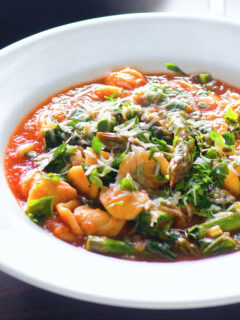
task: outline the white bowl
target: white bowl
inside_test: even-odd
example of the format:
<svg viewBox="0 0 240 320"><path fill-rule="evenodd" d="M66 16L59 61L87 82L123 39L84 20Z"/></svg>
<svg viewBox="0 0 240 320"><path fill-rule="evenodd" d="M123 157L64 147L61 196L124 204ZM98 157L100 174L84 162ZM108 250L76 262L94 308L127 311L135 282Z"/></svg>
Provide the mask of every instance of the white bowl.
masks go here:
<svg viewBox="0 0 240 320"><path fill-rule="evenodd" d="M53 292L80 299L112 305L145 308L185 308L209 306L240 302L240 252L202 260L171 263L158 263L127 261L95 254L67 244L48 234L29 220L19 207L7 184L4 174L3 159L7 141L17 124L29 110L50 95L66 87L89 80L93 80L107 74L113 68L125 65L131 65L148 72L166 71L164 63L170 61L175 63L188 72L206 71L211 73L215 77L240 87L240 24L214 19L197 18L163 14L136 14L102 18L68 25L41 33L3 49L0 53L0 105L1 109L0 126L0 153L1 157L0 170L0 265L2 270L20 279Z"/></svg>

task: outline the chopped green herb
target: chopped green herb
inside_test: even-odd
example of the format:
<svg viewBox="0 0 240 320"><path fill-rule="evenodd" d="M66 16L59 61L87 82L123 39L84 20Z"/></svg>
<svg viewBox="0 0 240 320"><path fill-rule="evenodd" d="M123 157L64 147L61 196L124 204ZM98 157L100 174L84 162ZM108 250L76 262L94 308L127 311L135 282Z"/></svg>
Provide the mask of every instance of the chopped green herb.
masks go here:
<svg viewBox="0 0 240 320"><path fill-rule="evenodd" d="M114 123L106 119L104 120L102 120L98 122L97 127L97 131L100 132L111 132L113 130L114 124Z"/></svg>
<svg viewBox="0 0 240 320"><path fill-rule="evenodd" d="M46 218L51 218L53 215L52 206L53 200L53 196L48 196L35 200L31 200L27 202L27 207L26 211L25 211L30 219L34 222L38 224L43 224Z"/></svg>
<svg viewBox="0 0 240 320"><path fill-rule="evenodd" d="M207 151L206 156L207 158L211 159L215 159L219 157L219 153L216 151L214 147L212 147Z"/></svg>
<svg viewBox="0 0 240 320"><path fill-rule="evenodd" d="M170 111L175 110L181 110L185 111L186 103L185 103L181 101L175 100L170 101L166 106L166 109Z"/></svg>
<svg viewBox="0 0 240 320"><path fill-rule="evenodd" d="M111 208L117 205L121 205L119 206L123 205L123 201L119 201L115 202L109 205L108 208Z"/></svg>
<svg viewBox="0 0 240 320"><path fill-rule="evenodd" d="M117 100L113 98L115 97L117 93L115 92L113 93L109 96L104 96L105 99L109 101L107 102L112 102Z"/></svg>
<svg viewBox="0 0 240 320"><path fill-rule="evenodd" d="M93 138L91 146L93 150L97 155L98 156L100 156L102 148L102 144L98 137L97 136L93 136L95 137Z"/></svg>
<svg viewBox="0 0 240 320"><path fill-rule="evenodd" d="M187 74L184 72L176 65L173 63L169 62L165 64L167 68L168 69L175 72L186 76Z"/></svg>
<svg viewBox="0 0 240 320"><path fill-rule="evenodd" d="M199 74L199 79L201 84L205 84L212 81L212 78L210 74Z"/></svg>
<svg viewBox="0 0 240 320"><path fill-rule="evenodd" d="M136 187L131 176L128 174L127 176L121 179L120 183L120 187L121 189L131 191L131 192L136 190Z"/></svg>
<svg viewBox="0 0 240 320"><path fill-rule="evenodd" d="M230 108L224 117L228 122L236 124L238 121L238 114L235 112L234 112L232 108Z"/></svg>
<svg viewBox="0 0 240 320"><path fill-rule="evenodd" d="M102 188L103 186L102 180L100 179L99 174L96 168L92 171L92 172L89 177L90 182L96 185L97 187Z"/></svg>

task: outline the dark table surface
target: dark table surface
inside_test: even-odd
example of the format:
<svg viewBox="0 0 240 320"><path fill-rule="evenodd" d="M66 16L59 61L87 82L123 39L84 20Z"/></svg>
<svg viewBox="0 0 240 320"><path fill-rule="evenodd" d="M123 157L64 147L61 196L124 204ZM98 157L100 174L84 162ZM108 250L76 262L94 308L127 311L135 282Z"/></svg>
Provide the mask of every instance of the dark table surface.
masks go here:
<svg viewBox="0 0 240 320"><path fill-rule="evenodd" d="M240 320L240 304L214 308L187 310L165 310L161 311L153 310L142 310L105 306L71 299L39 289L15 279L1 272L0 273L0 320L17 319L103 319L105 320L112 319L116 320L121 319L135 319L142 320L149 319L174 320L178 319L191 320L212 320L216 319L223 320ZM84 19L115 14L134 12L157 11L165 11L190 12L207 15L208 13L208 0L202 0L116 0L99 0L92 1L70 0L66 1L58 0L10 0L1 2L0 11L0 48L37 32L42 31L60 25ZM240 5L239 0L228 0L226 3L226 15L229 17L240 18L238 7Z"/></svg>
<svg viewBox="0 0 240 320"><path fill-rule="evenodd" d="M108 320L147 320L216 320L240 320L240 304L215 308L187 310L145 310L122 308L89 303L68 298L39 289L15 279L5 274L0 272L0 319L5 320L32 319L36 320L45 319L59 319Z"/></svg>

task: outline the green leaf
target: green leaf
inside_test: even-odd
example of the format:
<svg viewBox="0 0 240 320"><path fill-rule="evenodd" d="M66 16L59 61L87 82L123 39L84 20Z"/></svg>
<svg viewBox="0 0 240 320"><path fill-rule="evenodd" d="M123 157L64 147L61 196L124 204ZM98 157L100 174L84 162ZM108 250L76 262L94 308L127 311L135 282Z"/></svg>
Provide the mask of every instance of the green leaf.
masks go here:
<svg viewBox="0 0 240 320"><path fill-rule="evenodd" d="M39 155L37 158L38 163L40 170L44 170L49 173L49 172L62 174L66 173L71 166L70 161L70 156L76 152L77 150L75 147L67 145L66 141L58 147L51 150L47 153Z"/></svg>
<svg viewBox="0 0 240 320"><path fill-rule="evenodd" d="M218 163L212 167L212 172L213 178L218 180L220 188L221 186L222 188L225 179L228 173L228 166L226 162L225 161L221 161L223 162Z"/></svg>
<svg viewBox="0 0 240 320"><path fill-rule="evenodd" d="M37 156L37 152L33 151L28 152L24 153L24 156L28 156L30 158L35 158Z"/></svg>
<svg viewBox="0 0 240 320"><path fill-rule="evenodd" d="M127 176L121 179L120 183L120 187L121 189L131 191L131 192L136 190L136 187L130 174L127 175Z"/></svg>
<svg viewBox="0 0 240 320"><path fill-rule="evenodd" d="M40 175L44 177L43 178L55 181L61 181L62 179L61 180L61 175L50 172L51 173L45 174L44 172L40 172Z"/></svg>
<svg viewBox="0 0 240 320"><path fill-rule="evenodd" d="M173 216L171 216L165 212L159 210L156 212L154 212L154 216L150 213L145 211L141 212L137 219L136 220L135 231L140 232L144 231L149 235L155 237L162 238L162 235L163 231L168 231L171 227L173 223Z"/></svg>
<svg viewBox="0 0 240 320"><path fill-rule="evenodd" d="M224 132L223 137L225 139L225 143L230 149L233 146L235 146L235 137L233 133L229 132Z"/></svg>
<svg viewBox="0 0 240 320"><path fill-rule="evenodd" d="M136 115L136 117L126 121L121 124L117 126L115 126L114 131L118 133L122 133L121 132L126 130L126 128L129 130L133 129L137 127L139 127L139 119Z"/></svg>
<svg viewBox="0 0 240 320"><path fill-rule="evenodd" d="M213 148L215 147L212 147L207 151L206 156L207 158L211 159L215 159L219 157L219 153Z"/></svg>
<svg viewBox="0 0 240 320"><path fill-rule="evenodd" d="M111 132L113 129L114 125L115 124L107 119L103 120L102 120L98 122L97 127L97 131L100 132Z"/></svg>
<svg viewBox="0 0 240 320"><path fill-rule="evenodd" d="M29 218L34 222L38 224L43 224L45 220L48 216L50 219L53 215L52 206L53 200L53 196L46 196L48 197L43 197L39 199L35 200L31 200L27 202L27 208L25 212L27 213Z"/></svg>
<svg viewBox="0 0 240 320"><path fill-rule="evenodd" d="M233 123L234 123L234 124L238 122L238 114L235 112L234 112L232 108L230 108L224 117L228 122Z"/></svg>
<svg viewBox="0 0 240 320"><path fill-rule="evenodd" d="M215 128L214 130L210 132L210 137L213 142L216 142L218 139L220 143L218 144L224 145L224 141L222 137L217 131Z"/></svg>
<svg viewBox="0 0 240 320"><path fill-rule="evenodd" d="M44 137L46 146L46 150L57 147L58 146L62 143L64 139L63 138L63 132L59 125L57 125L57 127L53 129L51 129L44 131Z"/></svg>
<svg viewBox="0 0 240 320"><path fill-rule="evenodd" d="M126 155L126 153L124 152L122 153L121 153L119 157L115 159L114 160L112 164L112 167L115 168L119 168L120 165L122 161Z"/></svg>
<svg viewBox="0 0 240 320"><path fill-rule="evenodd" d="M181 101L175 100L170 101L166 106L166 109L170 111L176 110L180 110L185 111L186 103L185 103Z"/></svg>
<svg viewBox="0 0 240 320"><path fill-rule="evenodd" d="M113 93L109 96L104 96L105 99L109 101L108 102L116 101L117 100L113 98L115 97L117 93L115 92Z"/></svg>
<svg viewBox="0 0 240 320"><path fill-rule="evenodd" d="M175 72L186 76L187 74L184 72L176 65L173 63L169 62L165 64L167 68L168 69Z"/></svg>
<svg viewBox="0 0 240 320"><path fill-rule="evenodd" d="M100 156L102 148L102 144L98 137L97 136L93 136L95 137L93 138L91 146L93 150L97 155L98 156Z"/></svg>
<svg viewBox="0 0 240 320"><path fill-rule="evenodd" d="M71 126L75 126L77 123L82 122L87 122L93 120L93 119L86 111L81 108L76 108L72 113L71 111L70 116L72 120L66 125Z"/></svg>
<svg viewBox="0 0 240 320"><path fill-rule="evenodd" d="M91 173L89 177L89 181L97 186L97 187L102 188L103 186L102 180L100 179L99 174L97 170L97 168L95 168Z"/></svg>
<svg viewBox="0 0 240 320"><path fill-rule="evenodd" d="M224 151L224 149L231 151L234 149L235 143L235 137L233 133L229 132L225 132L222 137L215 128L214 130L210 132L210 137L213 142L214 142L216 147L221 150Z"/></svg>
<svg viewBox="0 0 240 320"><path fill-rule="evenodd" d="M169 152L173 151L171 147L172 146L169 146L165 140L161 139L160 139L153 137L151 140L152 143L155 144L159 151L162 151Z"/></svg>

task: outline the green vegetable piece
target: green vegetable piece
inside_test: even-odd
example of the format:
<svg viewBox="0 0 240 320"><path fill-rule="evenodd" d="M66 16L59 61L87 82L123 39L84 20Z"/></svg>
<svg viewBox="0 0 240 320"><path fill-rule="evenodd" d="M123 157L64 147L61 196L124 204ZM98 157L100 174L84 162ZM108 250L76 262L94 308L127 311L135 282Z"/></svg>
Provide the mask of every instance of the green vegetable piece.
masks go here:
<svg viewBox="0 0 240 320"><path fill-rule="evenodd" d="M165 64L167 68L168 69L175 72L186 76L187 74L184 72L176 65L173 63L169 62Z"/></svg>
<svg viewBox="0 0 240 320"><path fill-rule="evenodd" d="M104 119L106 120L102 120L98 122L97 127L97 131L100 132L111 132L113 130L114 124L115 123L108 121L110 120Z"/></svg>
<svg viewBox="0 0 240 320"><path fill-rule="evenodd" d="M37 156L37 152L33 151L28 152L24 153L24 156L28 156L30 158L35 158Z"/></svg>
<svg viewBox="0 0 240 320"><path fill-rule="evenodd" d="M175 243L175 247L179 250L184 254L193 256L197 257L200 256L200 251L198 247L194 244L189 241L185 236L180 235L177 239Z"/></svg>
<svg viewBox="0 0 240 320"><path fill-rule="evenodd" d="M212 81L212 78L210 74L199 74L199 80L201 84L205 84Z"/></svg>
<svg viewBox="0 0 240 320"><path fill-rule="evenodd" d="M152 82L154 83L150 83L145 93L146 97L146 102L149 104L155 103L156 104L163 100L167 98L167 96L164 92L164 88L165 89L161 84L157 82Z"/></svg>
<svg viewBox="0 0 240 320"><path fill-rule="evenodd" d="M170 145L168 145L166 141L162 139L160 139L153 137L151 140L152 143L155 144L159 151L172 152L174 151L173 147ZM155 148L154 147L150 147L150 150L151 152L151 148Z"/></svg>
<svg viewBox="0 0 240 320"><path fill-rule="evenodd" d="M44 170L49 173L51 172L54 173L64 174L68 171L71 166L70 161L70 156L76 152L77 150L74 146L70 146L65 142L63 142L60 146L51 150L47 153L39 155L37 158L38 163L40 170Z"/></svg>
<svg viewBox="0 0 240 320"><path fill-rule="evenodd" d="M219 153L212 147L207 151L206 156L207 158L212 159L217 159L219 157Z"/></svg>
<svg viewBox="0 0 240 320"><path fill-rule="evenodd" d="M122 241L120 241L112 239L106 237L92 236L91 235L87 237L86 246L87 250L99 253L114 255L132 254L136 254L137 252L134 248Z"/></svg>
<svg viewBox="0 0 240 320"><path fill-rule="evenodd" d="M153 126L149 128L149 132L151 133L153 138L162 139L166 140L169 143L173 142L172 141L173 134L165 128L161 126L154 126L153 124Z"/></svg>
<svg viewBox="0 0 240 320"><path fill-rule="evenodd" d="M122 161L126 155L126 153L124 152L120 154L120 156L115 159L114 160L112 164L112 167L115 168L119 168L120 165Z"/></svg>
<svg viewBox="0 0 240 320"><path fill-rule="evenodd" d="M26 211L25 211L30 219L34 222L41 225L41 223L42 225L47 217L51 218L53 215L52 206L53 200L53 196L46 196L48 197L43 197L39 199L35 200L31 200L27 202L27 207Z"/></svg>
<svg viewBox="0 0 240 320"><path fill-rule="evenodd" d="M144 211L140 214L136 220L135 230L136 232L140 232L145 231L148 235L160 238L161 240L163 236L165 239L165 233L163 232L170 230L171 227L173 223L173 216L171 216L165 212L159 210L158 212L154 212L154 216L153 216L148 212Z"/></svg>
<svg viewBox="0 0 240 320"><path fill-rule="evenodd" d="M93 136L95 137L93 138L91 146L93 150L97 155L98 156L100 156L102 148L102 144L98 137L97 136Z"/></svg>
<svg viewBox="0 0 240 320"><path fill-rule="evenodd" d="M185 111L186 103L185 103L181 101L175 100L170 101L166 106L166 109L170 111L175 110L180 110Z"/></svg>
<svg viewBox="0 0 240 320"><path fill-rule="evenodd" d="M225 179L228 174L228 166L226 162L225 161L221 161L223 162L218 163L212 167L212 171L211 173L214 179L218 181L218 186L221 187L222 187Z"/></svg>
<svg viewBox="0 0 240 320"><path fill-rule="evenodd" d="M171 260L175 260L177 257L177 255L171 250L169 245L166 243L153 240L151 240L146 242L146 246L149 251L155 254L157 254L171 261Z"/></svg>
<svg viewBox="0 0 240 320"><path fill-rule="evenodd" d="M195 239L200 239L204 237L209 229L215 225L219 225L222 230L230 232L233 231L240 229L240 211L236 211L238 212L226 212L218 213L216 217L208 220L202 223L203 224L196 225L188 229L188 235Z"/></svg>
<svg viewBox="0 0 240 320"><path fill-rule="evenodd" d="M238 114L235 112L234 112L232 108L230 108L224 117L227 122L235 124L238 122Z"/></svg>
<svg viewBox="0 0 240 320"><path fill-rule="evenodd" d="M200 242L200 246L204 248L203 250L203 254L206 255L216 255L225 253L237 250L239 247L238 243L231 237L225 234L224 234L214 239L204 238L199 241Z"/></svg>
<svg viewBox="0 0 240 320"><path fill-rule="evenodd" d="M117 93L115 92L113 93L109 96L104 96L105 99L109 102L113 102L117 100L118 99L114 99L114 97L115 97Z"/></svg>
<svg viewBox="0 0 240 320"><path fill-rule="evenodd" d="M131 192L136 190L137 189L132 178L130 174L127 175L127 176L121 179L120 183L120 187L121 189L131 191Z"/></svg>
<svg viewBox="0 0 240 320"><path fill-rule="evenodd" d="M94 184L98 187L101 188L103 187L103 183L99 176L99 174L97 170L97 168L95 168L91 173L89 177L89 181Z"/></svg>
<svg viewBox="0 0 240 320"><path fill-rule="evenodd" d="M215 146L224 151L225 148L227 151L231 151L234 150L235 144L235 137L233 133L229 132L225 132L222 137L218 132L215 128L214 130L210 132L210 136L211 140L215 143Z"/></svg>
<svg viewBox="0 0 240 320"><path fill-rule="evenodd" d="M61 175L50 172L51 173L45 174L44 172L40 172L40 175L45 179L47 179L55 181L61 181L62 179Z"/></svg>
<svg viewBox="0 0 240 320"><path fill-rule="evenodd" d="M225 145L226 143L227 147L232 148L232 145L234 148L235 144L235 137L233 133L229 132L224 132L223 137L225 140Z"/></svg>

